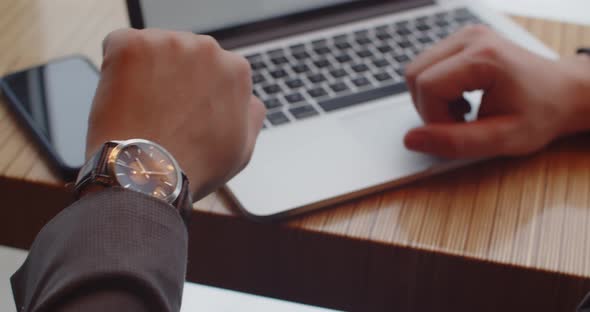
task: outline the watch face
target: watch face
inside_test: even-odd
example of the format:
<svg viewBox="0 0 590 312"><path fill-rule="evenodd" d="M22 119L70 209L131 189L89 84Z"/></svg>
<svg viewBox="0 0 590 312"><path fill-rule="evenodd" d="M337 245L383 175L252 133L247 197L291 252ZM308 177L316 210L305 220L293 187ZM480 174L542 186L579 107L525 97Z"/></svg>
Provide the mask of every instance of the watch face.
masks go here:
<svg viewBox="0 0 590 312"><path fill-rule="evenodd" d="M145 142L137 142L129 144L123 146L117 154L112 168L119 184L124 188L136 191L168 201L174 200L178 193L180 181L180 174L177 169L175 162L167 152L157 145Z"/></svg>

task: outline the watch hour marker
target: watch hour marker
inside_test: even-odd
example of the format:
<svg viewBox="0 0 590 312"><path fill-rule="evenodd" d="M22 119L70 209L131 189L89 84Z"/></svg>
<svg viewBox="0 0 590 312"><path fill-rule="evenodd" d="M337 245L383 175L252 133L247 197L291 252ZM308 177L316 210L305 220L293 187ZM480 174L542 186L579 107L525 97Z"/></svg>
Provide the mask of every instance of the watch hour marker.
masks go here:
<svg viewBox="0 0 590 312"><path fill-rule="evenodd" d="M123 173L117 173L116 176L125 176L125 174Z"/></svg>
<svg viewBox="0 0 590 312"><path fill-rule="evenodd" d="M129 188L131 185L132 184L127 184L122 187L126 188Z"/></svg>
<svg viewBox="0 0 590 312"><path fill-rule="evenodd" d="M131 153L130 155L129 151L125 151L124 153L127 157L131 158Z"/></svg>
<svg viewBox="0 0 590 312"><path fill-rule="evenodd" d="M173 187L173 184L168 181L165 181L164 184L169 185L167 186Z"/></svg>

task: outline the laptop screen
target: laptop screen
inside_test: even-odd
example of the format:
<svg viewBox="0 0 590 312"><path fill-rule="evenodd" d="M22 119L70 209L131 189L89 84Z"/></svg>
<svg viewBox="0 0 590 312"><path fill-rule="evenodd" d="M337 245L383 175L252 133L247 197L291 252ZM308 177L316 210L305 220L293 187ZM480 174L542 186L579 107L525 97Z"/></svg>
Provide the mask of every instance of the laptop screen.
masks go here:
<svg viewBox="0 0 590 312"><path fill-rule="evenodd" d="M165 1L159 0L141 0L139 4L143 14L144 26L206 33L226 28L288 15L344 3L364 0L169 0Z"/></svg>

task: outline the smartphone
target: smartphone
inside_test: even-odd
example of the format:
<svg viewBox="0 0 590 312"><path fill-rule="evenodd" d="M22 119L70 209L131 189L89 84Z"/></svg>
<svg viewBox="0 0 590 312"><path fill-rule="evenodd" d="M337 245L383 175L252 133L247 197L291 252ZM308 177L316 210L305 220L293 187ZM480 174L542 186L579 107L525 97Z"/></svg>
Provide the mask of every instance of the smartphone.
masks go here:
<svg viewBox="0 0 590 312"><path fill-rule="evenodd" d="M0 90L13 110L22 122L30 131L35 139L64 180L69 181L73 180L85 160L85 149L88 120L93 98L99 81L99 73L96 67L86 58L79 56L72 56L10 74L0 78Z"/></svg>

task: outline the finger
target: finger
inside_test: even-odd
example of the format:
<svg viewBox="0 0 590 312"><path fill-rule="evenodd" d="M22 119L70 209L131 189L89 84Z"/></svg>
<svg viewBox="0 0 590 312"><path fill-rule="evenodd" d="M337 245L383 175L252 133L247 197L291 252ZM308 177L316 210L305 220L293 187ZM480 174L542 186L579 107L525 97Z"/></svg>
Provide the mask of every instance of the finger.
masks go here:
<svg viewBox="0 0 590 312"><path fill-rule="evenodd" d="M528 149L527 142L519 142L519 137L518 124L514 116L499 116L468 123L442 124L434 124L411 130L404 139L404 143L408 149L447 158L479 158L492 157L502 155L512 155L519 154Z"/></svg>
<svg viewBox="0 0 590 312"><path fill-rule="evenodd" d="M251 157L254 151L257 139L261 129L262 129L264 120L266 115L266 109L262 102L256 97L252 96L248 105L249 122L248 124L249 126L247 139L246 144L246 154L244 158L244 163L242 168L248 164Z"/></svg>
<svg viewBox="0 0 590 312"><path fill-rule="evenodd" d="M494 84L496 73L495 69L491 63L471 56L470 53L464 52L438 63L421 73L416 80L416 97L415 104L421 116L426 123L449 122L456 121L456 117L449 108L449 105L456 102L462 97L464 92L482 89L485 91L490 91Z"/></svg>
<svg viewBox="0 0 590 312"><path fill-rule="evenodd" d="M414 99L416 94L415 85L415 79L425 70L431 66L458 53L462 52L473 39L481 37L485 33L491 32L486 26L475 25L464 28L420 54L415 59L412 63L407 66L406 71L406 81Z"/></svg>
<svg viewBox="0 0 590 312"><path fill-rule="evenodd" d="M108 51L110 50L115 46L120 44L119 42L121 41L123 37L128 35L129 33L134 31L134 30L126 28L121 28L123 29L118 29L111 32L103 39L102 43L102 47L103 57L105 57L106 56Z"/></svg>
<svg viewBox="0 0 590 312"><path fill-rule="evenodd" d="M250 125L249 133L253 133L256 138L259 133L263 126L264 120L266 116L266 109L261 100L254 96L252 96L249 105L249 111L248 109L249 117L249 127Z"/></svg>

